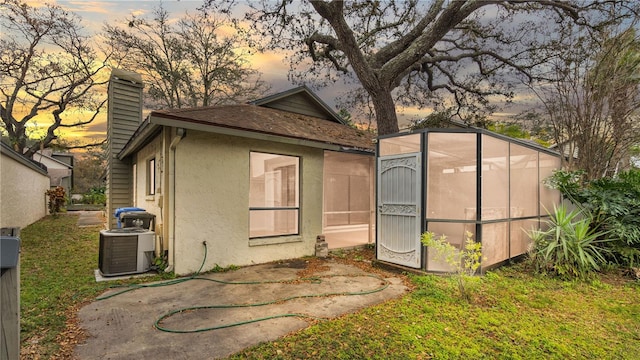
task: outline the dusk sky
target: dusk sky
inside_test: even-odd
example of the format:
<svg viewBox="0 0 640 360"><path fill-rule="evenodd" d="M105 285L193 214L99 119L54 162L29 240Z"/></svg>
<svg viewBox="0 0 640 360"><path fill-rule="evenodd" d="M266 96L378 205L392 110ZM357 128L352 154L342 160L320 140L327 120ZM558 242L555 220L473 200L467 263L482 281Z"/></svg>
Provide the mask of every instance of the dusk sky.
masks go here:
<svg viewBox="0 0 640 360"><path fill-rule="evenodd" d="M113 24L123 21L133 14L143 17L151 12L161 3L171 16L180 17L187 11L192 12L202 4L202 0L165 0L161 2L156 0L118 1L120 0L98 1L55 0L51 2L73 12L82 18L84 27L91 33L99 33L106 22ZM288 65L282 61L281 57L276 54L258 54L251 59L254 68L261 72L263 79L271 85L273 92L286 90L294 86L287 81L287 75ZM86 137L98 138L106 136L106 110L90 125L80 128L63 129L63 138L70 140L80 140ZM333 102L331 91L318 91L318 95L328 102ZM34 6L38 6L43 3L38 0L29 2Z"/></svg>
<svg viewBox="0 0 640 360"><path fill-rule="evenodd" d="M54 0L53 3L73 12L82 18L84 27L91 33L96 33L100 32L105 22L112 24L121 22L132 14L143 16L152 12L161 2L156 0L121 1L115 0L92 1ZM287 81L288 64L283 61L282 57L276 53L263 53L254 55L250 60L254 68L261 72L263 80L271 85L271 93L266 95L289 89L295 86ZM62 133L65 140L80 140L87 137L102 138L106 137L106 108L94 123L83 128L71 128ZM187 11L193 11L202 4L201 0L162 0L163 7L173 16L180 17ZM431 110L427 109L420 110L403 108L398 111L401 128L407 124L409 120L428 115ZM331 106L335 106L335 98L343 93L345 89L335 88L326 88L315 91L319 96ZM29 1L34 6L40 6L42 1Z"/></svg>

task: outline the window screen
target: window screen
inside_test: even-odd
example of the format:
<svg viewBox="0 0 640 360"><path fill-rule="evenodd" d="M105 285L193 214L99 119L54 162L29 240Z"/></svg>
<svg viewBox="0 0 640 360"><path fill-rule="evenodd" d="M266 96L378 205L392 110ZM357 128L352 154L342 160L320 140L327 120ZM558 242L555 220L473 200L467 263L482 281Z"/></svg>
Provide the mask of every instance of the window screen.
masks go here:
<svg viewBox="0 0 640 360"><path fill-rule="evenodd" d="M251 152L250 159L249 233L251 238L299 234L299 157Z"/></svg>

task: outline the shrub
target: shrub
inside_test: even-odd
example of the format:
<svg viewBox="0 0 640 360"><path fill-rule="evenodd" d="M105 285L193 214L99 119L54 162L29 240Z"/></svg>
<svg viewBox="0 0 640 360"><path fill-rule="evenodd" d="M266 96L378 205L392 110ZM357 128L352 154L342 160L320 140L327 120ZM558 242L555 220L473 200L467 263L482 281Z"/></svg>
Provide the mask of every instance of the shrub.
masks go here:
<svg viewBox="0 0 640 360"><path fill-rule="evenodd" d="M443 260L453 268L453 273L456 278L461 297L467 301L471 300L467 284L468 280L475 275L481 264L482 254L481 249L482 245L473 240L473 234L467 231L465 244L463 248L459 250L448 242L446 236L442 234L438 239L433 232L426 232L422 234L421 239L422 244L435 251L435 258Z"/></svg>
<svg viewBox="0 0 640 360"><path fill-rule="evenodd" d="M88 193L83 194L83 203L85 204L106 205L106 196L104 187L95 187L90 189Z"/></svg>
<svg viewBox="0 0 640 360"><path fill-rule="evenodd" d="M579 211L568 211L564 205L555 207L548 224L548 230L532 230L529 234L533 242L529 257L535 266L537 271L545 273L552 273L566 279L574 278L587 279L602 267L607 262L604 256L609 250L603 245L611 240L605 238L606 232L596 231L591 225L591 219L588 214L584 214Z"/></svg>
<svg viewBox="0 0 640 360"><path fill-rule="evenodd" d="M48 207L50 214L54 215L60 212L62 208L66 202L66 196L64 188L60 186L55 187L57 188L50 189L46 191L46 195L47 195L49 199L48 203Z"/></svg>
<svg viewBox="0 0 640 360"><path fill-rule="evenodd" d="M640 170L634 169L621 173L615 178L608 177L589 181L584 179L584 172L578 171L556 171L553 176L544 181L549 187L559 190L565 199L568 199L585 214L589 214L591 221L590 226L595 230L605 232L607 239L612 240L606 244L609 250L606 255L609 261L625 266L637 266L640 262Z"/></svg>

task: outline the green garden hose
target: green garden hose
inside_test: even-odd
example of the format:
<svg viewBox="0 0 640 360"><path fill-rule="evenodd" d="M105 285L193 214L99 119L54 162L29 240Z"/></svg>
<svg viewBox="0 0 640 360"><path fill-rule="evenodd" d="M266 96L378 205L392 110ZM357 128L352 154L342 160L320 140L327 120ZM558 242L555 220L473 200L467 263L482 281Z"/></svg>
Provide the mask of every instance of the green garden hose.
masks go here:
<svg viewBox="0 0 640 360"><path fill-rule="evenodd" d="M194 280L203 280L228 285L247 285L285 283L290 283L303 281L314 283L321 283L323 278L342 277L371 277L380 280L382 285L376 288L371 290L351 292L334 292L315 294L299 295L263 302L244 304L231 304L198 306L194 306L177 309L163 315L155 321L154 327L161 331L173 333L192 333L203 332L238 326L279 318L291 317L295 317L319 320L328 320L324 318L315 317L307 314L295 313L280 314L222 325L195 329L183 330L173 329L162 326L161 322L177 314L187 311L194 311L208 309L224 309L265 306L301 298L366 295L382 291L388 287L389 283L387 280L376 275L366 274L326 275L307 278L299 278L284 280L254 281L236 281L232 282L201 277L199 275L206 261L207 255L207 248L205 244L205 252L203 261L198 271L189 277L151 284L137 284L128 286L124 290L111 294L97 298L96 300L105 300L122 294L131 291L143 288L151 288L175 285L184 282Z"/></svg>
<svg viewBox="0 0 640 360"><path fill-rule="evenodd" d="M158 330L174 333L192 333L209 331L243 325L272 319L288 317L294 317L307 318L317 320L328 320L325 318L321 318L299 313L291 313L281 314L260 318L223 325L195 329L185 330L170 329L161 325L162 321L177 314L187 311L194 311L208 309L223 309L264 306L302 298L338 296L345 296L366 295L382 291L389 286L389 282L379 276L367 274L351 274L347 275L329 275L310 278L305 278L292 280L288 280L257 282L228 282L210 279L203 279L226 284L256 284L279 283L290 283L293 281L310 281L320 283L322 278L337 277L361 277L366 276L375 278L381 281L382 285L377 288L371 290L352 292L336 292L302 295L298 295L264 302L245 304L237 304L215 305L185 307L180 309L173 310L157 319L154 325Z"/></svg>

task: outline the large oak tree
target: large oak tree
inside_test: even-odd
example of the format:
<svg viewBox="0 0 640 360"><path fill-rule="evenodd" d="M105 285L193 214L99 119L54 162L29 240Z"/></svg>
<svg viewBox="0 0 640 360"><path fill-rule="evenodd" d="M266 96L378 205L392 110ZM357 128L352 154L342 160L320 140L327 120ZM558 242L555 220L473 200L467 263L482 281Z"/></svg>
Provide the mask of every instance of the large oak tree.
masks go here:
<svg viewBox="0 0 640 360"><path fill-rule="evenodd" d="M271 40L266 48L286 50L292 65L290 74L298 80L315 76L328 82L351 78L364 89L374 108L378 130L381 135L399 131L396 108L403 105L422 105L442 102L446 98L453 99L460 115L465 110L472 113L488 104L493 96L512 97L516 78L526 81L534 80L535 68L541 64L536 53L552 39L555 28L567 22L586 24L590 22L589 14L600 8L614 8L625 2L612 1L588 3L582 0L538 0L534 1L516 0L440 0L334 1L315 0L299 1L285 0L275 1L264 0L259 3L249 2L252 9L246 16L262 38Z"/></svg>

